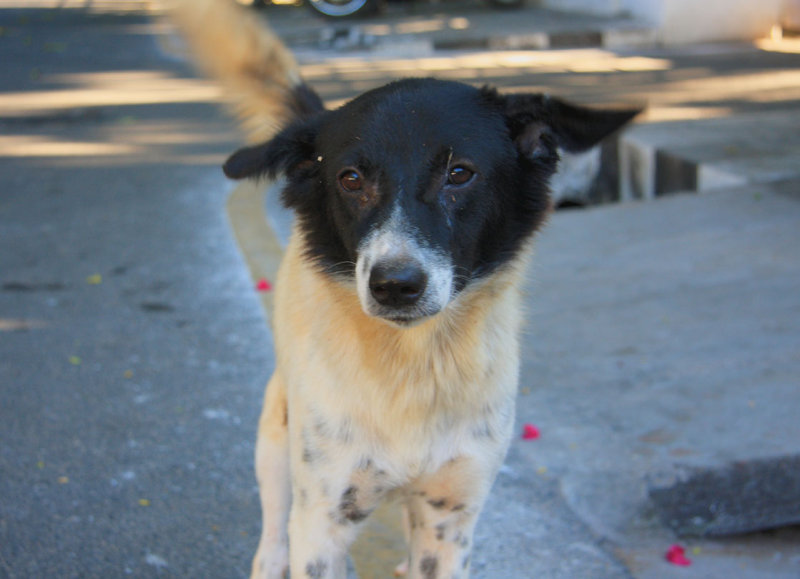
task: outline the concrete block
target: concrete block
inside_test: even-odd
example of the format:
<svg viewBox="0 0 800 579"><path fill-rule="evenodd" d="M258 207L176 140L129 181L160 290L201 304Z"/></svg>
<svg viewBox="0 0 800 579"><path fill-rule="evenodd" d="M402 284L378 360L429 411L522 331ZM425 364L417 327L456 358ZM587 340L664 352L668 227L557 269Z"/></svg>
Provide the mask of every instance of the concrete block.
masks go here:
<svg viewBox="0 0 800 579"><path fill-rule="evenodd" d="M681 535L717 536L745 533L800 523L800 455L735 462L716 468L684 468L661 480L651 480L649 495L664 522Z"/></svg>
<svg viewBox="0 0 800 579"><path fill-rule="evenodd" d="M621 137L620 150L621 200L650 199L663 195L683 191L706 191L724 188L736 188L748 184L763 184L795 179L800 175L800 141L796 138L800 131L800 118L793 110L776 110L700 120L636 124Z"/></svg>

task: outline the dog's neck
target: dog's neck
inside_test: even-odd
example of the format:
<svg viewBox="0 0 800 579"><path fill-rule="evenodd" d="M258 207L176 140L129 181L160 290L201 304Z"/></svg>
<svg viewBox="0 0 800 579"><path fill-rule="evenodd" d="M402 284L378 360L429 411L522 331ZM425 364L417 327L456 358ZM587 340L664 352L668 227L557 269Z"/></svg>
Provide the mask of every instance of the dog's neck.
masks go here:
<svg viewBox="0 0 800 579"><path fill-rule="evenodd" d="M328 275L304 253L300 235L293 235L276 286L275 333L280 365L286 373L320 359L322 371L336 373L335 381L340 384L339 394L356 404L360 399L369 398L369 408L379 408L377 416L400 415L422 421L434 416L477 415L496 403L495 398L513 396L518 369L518 338L523 319L520 278L524 276L529 248L504 267L483 280L473 283L440 313L413 327L400 328L364 313L353 283ZM504 384L499 390L486 389L486 381ZM327 365L326 360L348 360L346 365Z"/></svg>

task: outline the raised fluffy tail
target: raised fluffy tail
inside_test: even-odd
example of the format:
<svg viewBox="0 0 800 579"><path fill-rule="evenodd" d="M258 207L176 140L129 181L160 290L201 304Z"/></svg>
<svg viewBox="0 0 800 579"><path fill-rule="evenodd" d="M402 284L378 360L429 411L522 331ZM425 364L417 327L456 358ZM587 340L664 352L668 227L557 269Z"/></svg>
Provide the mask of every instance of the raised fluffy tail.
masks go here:
<svg viewBox="0 0 800 579"><path fill-rule="evenodd" d="M304 84L296 60L277 36L259 16L231 0L171 0L169 14L188 44L193 59L204 73L219 81L250 142L264 142L292 119L319 111L324 108L318 96Z"/></svg>

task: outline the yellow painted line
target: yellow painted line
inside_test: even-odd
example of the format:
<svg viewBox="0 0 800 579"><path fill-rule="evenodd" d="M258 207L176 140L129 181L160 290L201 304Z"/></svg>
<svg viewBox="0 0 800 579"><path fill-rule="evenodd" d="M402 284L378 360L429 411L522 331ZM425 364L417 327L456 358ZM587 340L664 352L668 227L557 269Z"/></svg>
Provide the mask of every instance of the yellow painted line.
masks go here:
<svg viewBox="0 0 800 579"><path fill-rule="evenodd" d="M262 181L244 181L233 190L228 199L226 209L235 237L252 277L254 287L258 280L264 278L274 285L278 269L283 253L283 249L267 218L264 199L269 183ZM393 569L406 557L406 549L398 506L394 502L381 506L368 520L362 532L351 549L351 554L359 579L382 579L392 576ZM272 323L274 307L273 291L259 293L267 319Z"/></svg>
<svg viewBox="0 0 800 579"><path fill-rule="evenodd" d="M283 250L274 230L270 227L264 207L264 196L267 189L267 182L248 180L240 183L229 196L226 209L236 239L251 274L254 289L258 280L264 278L274 285ZM274 308L273 290L259 293L267 319L271 321Z"/></svg>

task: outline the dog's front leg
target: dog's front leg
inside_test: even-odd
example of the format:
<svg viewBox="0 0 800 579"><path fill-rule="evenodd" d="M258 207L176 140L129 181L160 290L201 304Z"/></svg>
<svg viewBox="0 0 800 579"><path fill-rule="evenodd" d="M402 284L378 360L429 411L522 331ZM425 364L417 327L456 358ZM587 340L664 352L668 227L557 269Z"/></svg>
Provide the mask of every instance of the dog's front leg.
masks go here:
<svg viewBox="0 0 800 579"><path fill-rule="evenodd" d="M259 423L256 451L256 469L262 512L262 532L257 553L253 561L251 579L283 579L288 573L288 552L287 529L291 495L290 490L287 395L285 385L276 372L269 382Z"/></svg>
<svg viewBox="0 0 800 579"><path fill-rule="evenodd" d="M292 414L292 454L293 500L289 528L292 577L306 577L312 579L344 579L346 575L347 550L364 522L377 505L390 485L387 474L365 455L363 447L349 439L346 427L330 419L304 413L298 403L298 415Z"/></svg>
<svg viewBox="0 0 800 579"><path fill-rule="evenodd" d="M436 474L426 477L414 484L406 502L410 539L410 558L408 568L409 579L419 579L450 578L465 579L469 576L473 531L496 471L495 467L478 458L459 457L445 464Z"/></svg>
<svg viewBox="0 0 800 579"><path fill-rule="evenodd" d="M352 525L344 525L334 522L329 514L333 505L320 504L306 507L297 505L293 506L289 529L290 535L292 576L311 579L345 579L347 550L355 535Z"/></svg>

